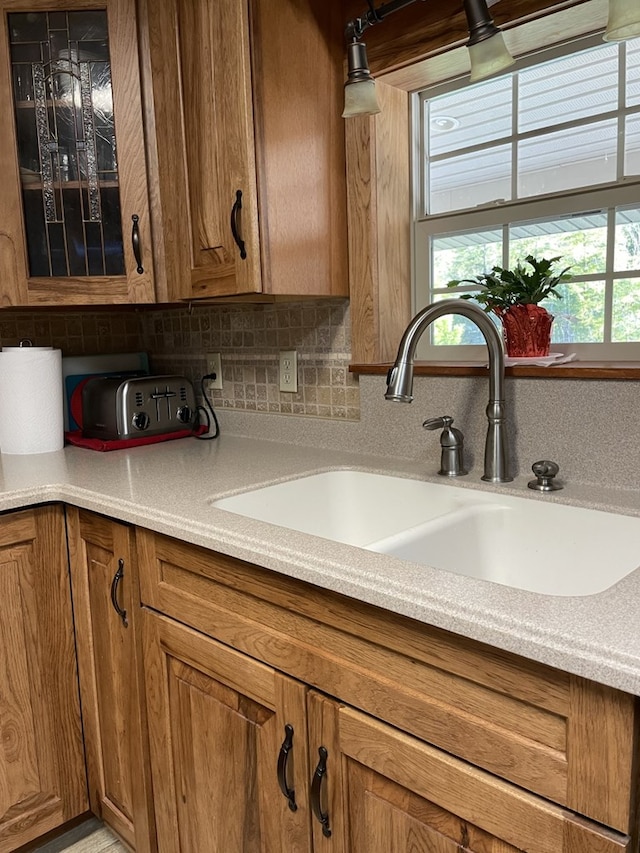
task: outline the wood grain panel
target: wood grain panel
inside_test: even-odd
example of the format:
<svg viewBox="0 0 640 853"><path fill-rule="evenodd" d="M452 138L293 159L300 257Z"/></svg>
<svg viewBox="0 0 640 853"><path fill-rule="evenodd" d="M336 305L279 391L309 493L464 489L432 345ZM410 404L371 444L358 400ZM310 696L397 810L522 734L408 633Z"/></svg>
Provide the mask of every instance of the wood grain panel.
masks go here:
<svg viewBox="0 0 640 853"><path fill-rule="evenodd" d="M123 235L128 303L155 302L154 279L154 266L149 198L148 194L139 69L136 10L130 0L105 0L109 27L109 46L111 62L114 111L118 156L118 176L123 227ZM132 218L134 214L139 215L140 242L144 273L138 273L131 240Z"/></svg>
<svg viewBox="0 0 640 853"><path fill-rule="evenodd" d="M0 688L3 738L0 753L0 852L7 853L83 813L88 807L77 680L77 675L63 511L59 505L3 515L0 525L0 641L3 664Z"/></svg>
<svg viewBox="0 0 640 853"><path fill-rule="evenodd" d="M355 117L346 123L347 204L348 210L350 307L352 330L352 360L362 364L382 362L380 338L381 315L379 309L379 273L377 259L377 188L375 119L371 117Z"/></svg>
<svg viewBox="0 0 640 853"><path fill-rule="evenodd" d="M40 792L40 779L36 749L36 737L30 691L29 676L28 648L25 643L24 609L34 611L33 592L29 588L29 566L33 559L30 543L7 551L2 556L2 565L0 571L0 596L9 618L3 618L0 622L0 642L3 652L4 665L2 699L2 713L3 729L9 736L3 737L2 760L0 764L0 822L10 809L24 797L34 796Z"/></svg>
<svg viewBox="0 0 640 853"><path fill-rule="evenodd" d="M385 319L381 327L380 354L394 359L400 337L411 316L411 259L410 236L411 202L410 191L411 185L409 140L410 130L409 99L405 92L380 83L378 87L383 119L375 120L376 134L377 254L380 282L379 305L380 316Z"/></svg>
<svg viewBox="0 0 640 853"><path fill-rule="evenodd" d="M562 809L511 786L488 774L348 708L341 708L339 715L340 749L348 756L448 812L451 817L441 817L437 822L436 848L448 853L462 846L471 851L482 850L481 838L472 842L464 834L469 824L518 850L534 853L563 853L573 849L566 841L566 826L571 825L570 836L583 852L613 853L630 850L629 836L617 835L577 819ZM458 829L455 848L450 848L444 842L444 826L455 827L461 818L466 827ZM411 830L402 820L403 833ZM401 846L388 848L396 850L411 849Z"/></svg>
<svg viewBox="0 0 640 853"><path fill-rule="evenodd" d="M350 841L352 850L366 850L370 853L387 853L392 850L398 853L408 853L416 849L439 853L459 853L461 848L472 853L519 853L515 847L413 793L372 769L351 760L347 762L347 770L350 810Z"/></svg>
<svg viewBox="0 0 640 853"><path fill-rule="evenodd" d="M341 117L343 94L343 22L338 3L325 0L307 0L303 4L287 0L251 1L253 83L259 189L264 291L273 294L291 294L292 284L299 296L348 296L347 263L344 123Z"/></svg>
<svg viewBox="0 0 640 853"><path fill-rule="evenodd" d="M196 578L180 577L180 583L165 576L165 565L169 572L185 571L215 581L225 587L252 596L245 602L257 599L332 627L429 665L485 686L500 683L504 693L530 704L534 704L560 715L565 712L569 701L569 675L494 648L353 600L327 590L323 590L211 551L140 529L137 541L144 568L141 572L143 602L159 610L171 605L180 590L191 599L195 594L193 590L205 590L211 586L188 587Z"/></svg>
<svg viewBox="0 0 640 853"><path fill-rule="evenodd" d="M156 269L156 287L158 302L166 302L188 298L190 294L191 240L186 167L182 124L175 118L181 115L181 88L177 83L180 79L180 56L177 42L178 24L176 3L152 0L137 0L144 126L146 135L150 199Z"/></svg>
<svg viewBox="0 0 640 853"><path fill-rule="evenodd" d="M633 704L618 696L604 697L598 708L598 686L554 670L335 595L198 548L140 531L139 540L143 599L156 608L185 621L233 646L353 705L529 789L627 832L630 824L633 772L629 758L635 743ZM579 723L579 701L594 702L593 720L607 719L613 735L603 743L595 730L586 727L587 713ZM593 762L587 775L580 771L581 751ZM616 711L616 703L621 702L625 712ZM601 773L605 781L591 783Z"/></svg>
<svg viewBox="0 0 640 853"><path fill-rule="evenodd" d="M569 797L577 810L613 827L624 830L629 829L629 814L633 807L634 790L621 781L634 779L634 764L638 743L630 749L628 738L633 729L638 700L631 695L600 685L588 683L574 676L571 682L571 710L568 735L572 758L569 776ZM587 742L591 745L588 750L583 747Z"/></svg>
<svg viewBox="0 0 640 853"><path fill-rule="evenodd" d="M392 360L395 356L398 342L409 319L411 310L410 253L409 103L407 93L381 83L377 83L382 112L374 117L351 119L346 122L347 153L350 277L352 304L352 359L357 362Z"/></svg>
<svg viewBox="0 0 640 853"><path fill-rule="evenodd" d="M312 690L307 696L309 735L308 739L311 767L315 770L320 759L319 750L321 746L327 751L326 764L326 773L320 790L322 811L328 815L331 835L326 837L317 818L313 817L313 853L351 853L348 836L346 790L346 780L340 746L338 712L339 705L333 700Z"/></svg>
<svg viewBox="0 0 640 853"><path fill-rule="evenodd" d="M143 613L145 660L152 768L160 853L191 853L196 850L218 850L230 853L280 853L284 850L311 851L306 777L308 766L300 752L306 741L305 687L269 668L187 628L148 612ZM275 769L286 723L293 725L295 758L291 777L300 807L292 813L278 787Z"/></svg>
<svg viewBox="0 0 640 853"><path fill-rule="evenodd" d="M420 670L405 658L357 639L252 600L246 602L241 595L216 586L215 602L206 606L206 616L184 600L180 604L181 618L230 644L352 704L461 755L512 780L564 802L566 795L566 757L556 746L565 742L564 721L546 713L533 714L529 707L451 676L439 669ZM190 587L192 595L211 598L206 582ZM168 579L174 577L175 588L186 581L184 574L177 576L164 569ZM177 616L177 607L167 611Z"/></svg>
<svg viewBox="0 0 640 853"><path fill-rule="evenodd" d="M139 853L151 853L155 848L147 748L145 742L145 717L140 699L140 656L137 651L138 637L137 612L139 608L132 530L129 526L68 506L67 518L81 693L91 808L100 817ZM123 623L111 603L111 586L120 558L124 561L124 574L117 591L119 605L127 611L127 627Z"/></svg>

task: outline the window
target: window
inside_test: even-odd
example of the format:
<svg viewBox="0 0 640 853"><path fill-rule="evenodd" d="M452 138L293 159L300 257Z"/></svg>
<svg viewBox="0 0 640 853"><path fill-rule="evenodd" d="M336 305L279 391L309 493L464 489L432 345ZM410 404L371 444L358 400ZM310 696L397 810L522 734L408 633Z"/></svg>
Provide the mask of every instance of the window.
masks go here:
<svg viewBox="0 0 640 853"><path fill-rule="evenodd" d="M572 280L561 287L563 298L545 305L554 314L553 341L565 352L574 351L584 358L640 358L640 41L606 44L594 36L519 61L514 72L471 86L461 81L430 88L416 97L419 133L416 182L422 190L416 194L415 251L415 309L434 301L473 291L473 286L446 288L448 280L472 277L496 265L511 266L528 254L546 257L562 256L561 266L571 266ZM484 341L475 328L461 317L444 317L432 326L432 337L418 355L423 358L471 357L477 352L459 348ZM447 345L457 346L454 355Z"/></svg>

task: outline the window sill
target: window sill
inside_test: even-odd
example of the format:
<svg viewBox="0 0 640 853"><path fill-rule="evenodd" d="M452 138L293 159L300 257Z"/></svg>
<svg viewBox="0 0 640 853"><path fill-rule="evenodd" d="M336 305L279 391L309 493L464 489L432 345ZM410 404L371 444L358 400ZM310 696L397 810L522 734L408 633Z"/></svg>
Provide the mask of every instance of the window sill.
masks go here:
<svg viewBox="0 0 640 853"><path fill-rule="evenodd" d="M505 372L507 376L528 378L563 379L630 380L640 380L640 362L594 361L585 361L545 367L531 366L506 367ZM465 362L415 362L414 375L419 376L483 376L487 374L487 365L478 361L469 361ZM351 373L367 375L386 375L392 363L384 364L351 364L349 368Z"/></svg>

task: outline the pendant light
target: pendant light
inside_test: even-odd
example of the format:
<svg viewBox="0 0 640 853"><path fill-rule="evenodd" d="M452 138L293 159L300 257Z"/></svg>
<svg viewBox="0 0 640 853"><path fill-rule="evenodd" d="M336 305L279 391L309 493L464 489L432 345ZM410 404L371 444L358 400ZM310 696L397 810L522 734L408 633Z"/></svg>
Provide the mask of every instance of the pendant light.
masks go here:
<svg viewBox="0 0 640 853"><path fill-rule="evenodd" d="M353 19L346 25L345 34L347 42L347 79L345 85L345 105L342 116L346 118L378 114L380 110L375 91L375 82L369 70L365 44L360 40L365 30L381 21L388 15L417 1L415 0L392 0L377 7L369 0L369 9L363 15ZM462 0L469 31L468 47L471 65L471 81L474 82L504 70L514 62L505 44L501 31L495 26L489 13L486 0Z"/></svg>
<svg viewBox="0 0 640 853"><path fill-rule="evenodd" d="M640 36L640 3L636 0L609 0L609 9L607 26L603 37L605 41L616 41L628 39Z"/></svg>

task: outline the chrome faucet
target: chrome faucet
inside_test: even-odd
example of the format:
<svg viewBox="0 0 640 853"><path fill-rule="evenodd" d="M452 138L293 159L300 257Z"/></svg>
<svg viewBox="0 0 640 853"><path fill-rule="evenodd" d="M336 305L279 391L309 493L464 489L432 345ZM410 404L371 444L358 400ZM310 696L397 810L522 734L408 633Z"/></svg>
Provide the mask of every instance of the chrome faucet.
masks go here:
<svg viewBox="0 0 640 853"><path fill-rule="evenodd" d="M488 426L485 448L483 481L498 483L510 482L513 478L508 473L509 464L504 411L504 345L501 337L492 321L482 309L462 299L447 299L429 305L418 313L407 326L400 343L394 366L388 372L385 400L410 403L413 399L412 395L415 351L418 341L425 330L439 317L450 314L458 314L471 320L478 327L484 338L489 352L489 401L486 411Z"/></svg>

